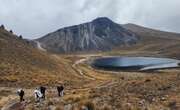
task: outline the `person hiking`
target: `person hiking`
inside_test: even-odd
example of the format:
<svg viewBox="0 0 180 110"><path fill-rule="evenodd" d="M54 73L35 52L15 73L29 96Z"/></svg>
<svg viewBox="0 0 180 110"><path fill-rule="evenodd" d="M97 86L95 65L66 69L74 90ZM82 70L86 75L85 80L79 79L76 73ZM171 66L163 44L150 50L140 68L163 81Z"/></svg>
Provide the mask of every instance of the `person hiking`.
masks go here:
<svg viewBox="0 0 180 110"><path fill-rule="evenodd" d="M62 86L57 86L58 96L60 97L64 95L64 87Z"/></svg>
<svg viewBox="0 0 180 110"><path fill-rule="evenodd" d="M43 96L42 97L44 100L45 98L46 87L40 86L39 89Z"/></svg>
<svg viewBox="0 0 180 110"><path fill-rule="evenodd" d="M36 88L34 91L35 99L36 102L41 102L41 100L43 97L43 95L40 90Z"/></svg>
<svg viewBox="0 0 180 110"><path fill-rule="evenodd" d="M17 92L17 93L19 96L20 102L24 101L24 97L23 99L25 92L22 90L24 89L19 89Z"/></svg>

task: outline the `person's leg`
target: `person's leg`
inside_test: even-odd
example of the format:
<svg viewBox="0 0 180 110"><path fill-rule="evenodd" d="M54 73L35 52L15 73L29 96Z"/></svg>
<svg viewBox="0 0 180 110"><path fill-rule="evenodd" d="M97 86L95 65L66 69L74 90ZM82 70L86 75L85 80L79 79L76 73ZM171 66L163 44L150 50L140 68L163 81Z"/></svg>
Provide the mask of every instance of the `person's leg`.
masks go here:
<svg viewBox="0 0 180 110"><path fill-rule="evenodd" d="M22 98L20 95L19 98L20 103Z"/></svg>
<svg viewBox="0 0 180 110"><path fill-rule="evenodd" d="M23 96L21 96L21 103L23 100Z"/></svg>
<svg viewBox="0 0 180 110"><path fill-rule="evenodd" d="M44 99L44 93L42 93L42 99Z"/></svg>
<svg viewBox="0 0 180 110"><path fill-rule="evenodd" d="M39 102L39 97L36 92L35 97L35 101L36 103Z"/></svg>
<svg viewBox="0 0 180 110"><path fill-rule="evenodd" d="M22 97L22 101L26 100L24 98L24 94Z"/></svg>
<svg viewBox="0 0 180 110"><path fill-rule="evenodd" d="M60 96L62 97L64 95L64 91L62 89Z"/></svg>
<svg viewBox="0 0 180 110"><path fill-rule="evenodd" d="M45 92L44 92L43 96L44 100L46 96L45 97Z"/></svg>
<svg viewBox="0 0 180 110"><path fill-rule="evenodd" d="M60 97L60 91L58 86L57 88L57 92L59 97Z"/></svg>
<svg viewBox="0 0 180 110"><path fill-rule="evenodd" d="M38 96L37 102L40 102L40 98Z"/></svg>
<svg viewBox="0 0 180 110"><path fill-rule="evenodd" d="M64 89L62 92L62 96L64 96Z"/></svg>
<svg viewBox="0 0 180 110"><path fill-rule="evenodd" d="M61 93L58 89L58 95L60 98L61 94Z"/></svg>

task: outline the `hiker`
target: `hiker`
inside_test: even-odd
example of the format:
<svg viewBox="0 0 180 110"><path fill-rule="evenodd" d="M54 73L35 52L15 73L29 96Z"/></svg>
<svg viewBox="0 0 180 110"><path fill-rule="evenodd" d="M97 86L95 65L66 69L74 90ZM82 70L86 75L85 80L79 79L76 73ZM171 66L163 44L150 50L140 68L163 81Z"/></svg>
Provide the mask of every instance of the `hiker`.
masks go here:
<svg viewBox="0 0 180 110"><path fill-rule="evenodd" d="M46 87L40 86L39 89L43 96L42 98L45 99L45 97Z"/></svg>
<svg viewBox="0 0 180 110"><path fill-rule="evenodd" d="M34 91L35 96L35 100L36 102L40 102L43 97L43 95L40 90L36 88Z"/></svg>
<svg viewBox="0 0 180 110"><path fill-rule="evenodd" d="M17 92L17 94L18 94L20 98L20 102L24 101L24 97L23 99L25 93L24 93L23 89L19 89Z"/></svg>
<svg viewBox="0 0 180 110"><path fill-rule="evenodd" d="M64 95L64 87L62 86L57 86L58 96L60 97Z"/></svg>

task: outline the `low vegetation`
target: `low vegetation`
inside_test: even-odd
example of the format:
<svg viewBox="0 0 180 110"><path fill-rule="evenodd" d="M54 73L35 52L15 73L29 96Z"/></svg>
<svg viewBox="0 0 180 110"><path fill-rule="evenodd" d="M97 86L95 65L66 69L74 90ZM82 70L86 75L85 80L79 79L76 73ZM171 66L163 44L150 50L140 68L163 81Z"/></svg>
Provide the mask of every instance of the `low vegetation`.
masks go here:
<svg viewBox="0 0 180 110"><path fill-rule="evenodd" d="M180 89L179 85L180 81L180 70L179 68L145 72L127 72L119 71L115 72L99 70L96 70L90 67L86 61L78 63L81 59L88 59L96 57L96 54L86 55L88 54L74 55L58 55L46 53L33 48L30 44L14 35L3 29L0 29L0 94L0 108L5 107L13 102L18 102L18 97L16 94L17 88L23 88L25 91L25 105L25 110L88 110L152 110L176 110L180 109ZM149 56L179 58L178 44L180 44L178 40L170 40L158 38L154 42L153 39L147 36L142 39L146 41L131 48L127 47L117 51L106 52L100 53L97 55L114 55L137 56ZM33 92L34 88L41 85L48 87L46 100L40 103L35 103ZM55 86L62 84L65 86L65 95L62 97L58 97Z"/></svg>

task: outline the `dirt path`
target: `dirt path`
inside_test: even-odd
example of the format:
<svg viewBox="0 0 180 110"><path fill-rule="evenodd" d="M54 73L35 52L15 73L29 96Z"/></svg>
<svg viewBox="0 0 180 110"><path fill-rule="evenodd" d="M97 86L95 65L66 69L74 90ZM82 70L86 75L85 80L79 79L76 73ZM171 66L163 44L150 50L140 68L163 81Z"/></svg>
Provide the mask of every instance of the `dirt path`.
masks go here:
<svg viewBox="0 0 180 110"><path fill-rule="evenodd" d="M85 78L92 80L96 80L96 78L87 76L88 75L84 74L82 70L78 68L78 65L88 60L90 58L88 57L82 59L75 61L75 62L72 66L72 68L78 72L79 74L80 75Z"/></svg>
<svg viewBox="0 0 180 110"><path fill-rule="evenodd" d="M76 71L78 71L81 76L88 79L95 80L97 79L94 77L90 77L83 73L83 71L79 68L78 67L79 64L81 64L90 59L91 56L86 56L86 57L76 61L75 62L72 66ZM116 81L104 81L104 82L93 87L95 89L99 89L108 87L117 83ZM81 90L88 89L88 90L92 88L85 88Z"/></svg>
<svg viewBox="0 0 180 110"><path fill-rule="evenodd" d="M17 101L19 100L17 94L16 96L16 92L18 88L1 87L0 86L0 91L4 90L7 91L11 91L11 94L7 96L4 96L0 97L0 106L2 106L7 105L5 106L10 108L13 107L13 106L22 107L22 104L19 104ZM73 93L73 91L77 91L81 93L82 91L82 93L86 91L88 91L92 89L97 89L106 88L113 85L114 84L118 83L112 80L111 81L109 80L105 81L105 80L101 82L100 82L96 85L95 85L92 87L79 88L73 89L65 90L66 95L69 96L67 95L72 95ZM92 76L92 77L86 75L86 73L82 73L84 72L80 69L79 65L83 63L88 60L89 60L90 56L86 56L85 58L80 59L76 61L72 64L72 68L78 72L79 73L78 75L89 80L99 80L97 79L96 78ZM35 95L33 93L34 89L35 88L30 88L32 89L24 89L25 93L25 99L27 100L31 100L29 99ZM53 93L53 97L51 98L56 98L56 88L49 87L47 92L47 96L50 92L50 94ZM8 109L2 109L4 110L8 110ZM14 103L9 103L12 102ZM9 109L10 110L12 109Z"/></svg>
<svg viewBox="0 0 180 110"><path fill-rule="evenodd" d="M40 50L45 51L47 50L42 47L40 42L36 41L35 41L37 45L37 48Z"/></svg>

